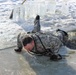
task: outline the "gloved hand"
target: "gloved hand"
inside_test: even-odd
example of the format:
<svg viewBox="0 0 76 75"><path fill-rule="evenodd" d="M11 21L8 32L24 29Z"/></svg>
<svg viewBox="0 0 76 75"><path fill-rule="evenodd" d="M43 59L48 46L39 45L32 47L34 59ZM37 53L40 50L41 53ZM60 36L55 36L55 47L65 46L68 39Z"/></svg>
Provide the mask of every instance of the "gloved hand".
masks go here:
<svg viewBox="0 0 76 75"><path fill-rule="evenodd" d="M55 61L61 60L62 58L63 57L59 54L55 55L55 54L51 56L50 59L50 60Z"/></svg>

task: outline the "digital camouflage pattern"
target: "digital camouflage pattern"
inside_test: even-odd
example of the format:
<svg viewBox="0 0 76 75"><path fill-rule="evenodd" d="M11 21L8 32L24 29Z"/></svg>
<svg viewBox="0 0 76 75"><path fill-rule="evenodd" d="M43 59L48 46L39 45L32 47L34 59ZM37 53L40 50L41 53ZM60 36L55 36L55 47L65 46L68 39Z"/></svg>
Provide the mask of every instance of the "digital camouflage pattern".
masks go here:
<svg viewBox="0 0 76 75"><path fill-rule="evenodd" d="M42 42L46 49L49 49L53 52L57 52L63 44L60 39L56 36L50 33L34 33L37 34L35 35L34 36L36 42L37 50L40 52L44 52L45 50L40 41L38 37L36 35L37 35L39 36Z"/></svg>
<svg viewBox="0 0 76 75"><path fill-rule="evenodd" d="M34 28L32 32L39 32L41 30L40 21L40 17L41 16L37 15L34 21Z"/></svg>
<svg viewBox="0 0 76 75"><path fill-rule="evenodd" d="M61 41L58 37L59 36L54 35L50 33L40 33L36 32L38 33L31 33L29 34L25 33L21 33L18 35L17 42L18 48L24 47L23 46L22 41L25 37L29 36L32 37L33 35L36 45L37 49L36 51L36 48L33 49L34 52L35 50L35 53L38 49L39 52L44 52L45 50L42 45L38 37L36 36L37 34L40 38L42 42L45 47L45 48L49 48L50 49L54 52L58 51L63 44ZM36 35L35 35L35 34L36 34Z"/></svg>

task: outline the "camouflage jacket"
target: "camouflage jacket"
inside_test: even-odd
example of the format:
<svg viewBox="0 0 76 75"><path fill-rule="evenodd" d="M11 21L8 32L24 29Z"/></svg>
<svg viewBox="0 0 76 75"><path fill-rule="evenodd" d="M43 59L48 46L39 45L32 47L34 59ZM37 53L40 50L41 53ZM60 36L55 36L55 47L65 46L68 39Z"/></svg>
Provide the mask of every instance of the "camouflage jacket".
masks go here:
<svg viewBox="0 0 76 75"><path fill-rule="evenodd" d="M63 44L60 39L58 38L59 37L50 33L35 33L35 34L31 34L33 37L35 42L35 48L32 50L35 51L35 52L38 51L38 52L41 52L41 53L45 51L45 48L47 49L50 49L52 52L57 52ZM43 42L41 43L41 42ZM42 44L44 44L42 45ZM44 45L44 47L43 46ZM46 47L44 48L44 47ZM39 38L40 38L40 39ZM40 41L41 40L41 41Z"/></svg>
<svg viewBox="0 0 76 75"><path fill-rule="evenodd" d="M21 41L25 38L25 36L27 36L28 35L31 36L34 40L35 41L35 46L34 49L32 50L33 52L41 52L41 53L45 51L44 47L43 47L43 45L45 46L46 50L47 48L51 49L54 52L58 51L63 44L62 43L61 40L58 38L59 37L50 33L39 33L37 32L37 33L29 33L29 34L26 33L22 33L19 35L21 37L17 38L18 40L17 41L19 47L22 46L22 42ZM40 39L41 39L42 43L40 42ZM38 38L39 35L39 38ZM43 42L43 45L42 45ZM39 38L41 38L39 39Z"/></svg>

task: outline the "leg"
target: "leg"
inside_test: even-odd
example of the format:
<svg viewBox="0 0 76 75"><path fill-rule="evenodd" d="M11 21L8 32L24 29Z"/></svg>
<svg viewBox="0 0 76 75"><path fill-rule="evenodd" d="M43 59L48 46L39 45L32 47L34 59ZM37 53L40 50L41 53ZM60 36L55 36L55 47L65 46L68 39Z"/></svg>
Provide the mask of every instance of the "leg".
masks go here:
<svg viewBox="0 0 76 75"><path fill-rule="evenodd" d="M57 31L61 31L63 38L63 44L69 48L72 49L76 49L76 39L71 38L73 39L68 39L68 36L67 32L66 32L62 30L58 29Z"/></svg>
<svg viewBox="0 0 76 75"><path fill-rule="evenodd" d="M67 32L66 32L62 30L58 29L55 31L59 32L58 31L62 32L63 37L64 36L68 36Z"/></svg>
<svg viewBox="0 0 76 75"><path fill-rule="evenodd" d="M20 33L17 38L17 46L18 48L14 50L17 52L21 52L23 45L22 47L22 43L20 39Z"/></svg>
<svg viewBox="0 0 76 75"><path fill-rule="evenodd" d="M34 21L34 28L32 32L39 32L40 30L40 17L41 16L37 15Z"/></svg>
<svg viewBox="0 0 76 75"><path fill-rule="evenodd" d="M66 45L68 40L68 36L67 32L63 31L64 30L57 29L57 33L58 31L60 33L59 37L63 44Z"/></svg>
<svg viewBox="0 0 76 75"><path fill-rule="evenodd" d="M69 39L66 45L68 48L72 49L76 49L76 39L72 38L70 39Z"/></svg>

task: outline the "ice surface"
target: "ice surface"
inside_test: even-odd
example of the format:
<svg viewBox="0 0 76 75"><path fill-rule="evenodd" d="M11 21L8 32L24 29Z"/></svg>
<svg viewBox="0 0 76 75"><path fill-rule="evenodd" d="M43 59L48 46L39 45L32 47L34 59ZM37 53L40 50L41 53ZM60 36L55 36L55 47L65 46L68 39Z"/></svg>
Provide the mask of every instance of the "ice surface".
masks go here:
<svg viewBox="0 0 76 75"><path fill-rule="evenodd" d="M21 53L15 53L13 49L16 47L12 47L14 48L5 49L0 51L0 75L51 75L49 74L54 75L76 75L76 57L75 59L76 53L70 54L69 54L68 58L67 56L62 60L55 62L57 61L52 61L48 58L50 57L41 56L37 56L28 54L26 51L24 51Z"/></svg>

